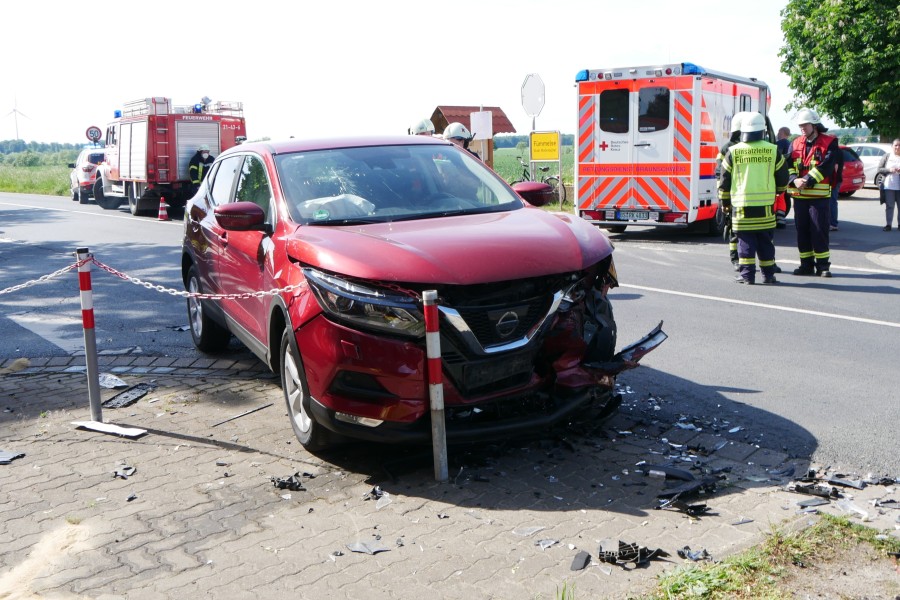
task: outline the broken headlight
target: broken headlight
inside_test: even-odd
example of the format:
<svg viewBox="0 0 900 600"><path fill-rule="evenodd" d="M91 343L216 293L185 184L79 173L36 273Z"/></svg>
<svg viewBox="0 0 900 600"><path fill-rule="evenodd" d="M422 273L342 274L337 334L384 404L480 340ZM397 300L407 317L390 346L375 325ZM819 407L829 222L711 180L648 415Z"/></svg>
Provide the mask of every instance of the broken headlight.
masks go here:
<svg viewBox="0 0 900 600"><path fill-rule="evenodd" d="M302 270L322 309L333 318L351 326L414 337L424 336L425 328L424 316L418 306L415 298L392 291L355 282L308 267Z"/></svg>

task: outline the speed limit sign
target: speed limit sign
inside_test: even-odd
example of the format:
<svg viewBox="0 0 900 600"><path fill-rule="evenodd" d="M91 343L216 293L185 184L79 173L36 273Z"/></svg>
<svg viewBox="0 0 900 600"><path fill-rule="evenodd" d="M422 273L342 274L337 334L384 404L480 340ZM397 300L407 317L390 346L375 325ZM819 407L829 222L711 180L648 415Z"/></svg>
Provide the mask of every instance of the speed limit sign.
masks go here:
<svg viewBox="0 0 900 600"><path fill-rule="evenodd" d="M96 143L100 140L102 136L102 132L100 128L96 126L90 126L86 131L86 135L88 139L92 142Z"/></svg>

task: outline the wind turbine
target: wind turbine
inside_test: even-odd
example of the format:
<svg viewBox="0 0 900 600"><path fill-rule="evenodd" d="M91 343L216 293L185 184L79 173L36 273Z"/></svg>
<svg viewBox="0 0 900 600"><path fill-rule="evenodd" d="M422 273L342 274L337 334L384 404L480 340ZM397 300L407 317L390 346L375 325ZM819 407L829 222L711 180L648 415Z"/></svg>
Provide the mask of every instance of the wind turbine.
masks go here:
<svg viewBox="0 0 900 600"><path fill-rule="evenodd" d="M26 118L31 119L29 117L17 109L17 98L14 98L14 108L8 113L5 116L13 115L14 117L16 134L16 140L21 139L19 138L18 121L18 116L20 115Z"/></svg>

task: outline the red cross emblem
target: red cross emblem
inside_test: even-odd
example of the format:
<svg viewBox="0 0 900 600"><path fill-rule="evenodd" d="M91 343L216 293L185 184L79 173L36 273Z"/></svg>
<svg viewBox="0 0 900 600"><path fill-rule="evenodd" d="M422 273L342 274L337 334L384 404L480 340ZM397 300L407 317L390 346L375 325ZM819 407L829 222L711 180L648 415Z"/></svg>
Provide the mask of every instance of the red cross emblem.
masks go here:
<svg viewBox="0 0 900 600"><path fill-rule="evenodd" d="M604 141L602 141L599 147L602 151L604 151L610 146Z"/></svg>

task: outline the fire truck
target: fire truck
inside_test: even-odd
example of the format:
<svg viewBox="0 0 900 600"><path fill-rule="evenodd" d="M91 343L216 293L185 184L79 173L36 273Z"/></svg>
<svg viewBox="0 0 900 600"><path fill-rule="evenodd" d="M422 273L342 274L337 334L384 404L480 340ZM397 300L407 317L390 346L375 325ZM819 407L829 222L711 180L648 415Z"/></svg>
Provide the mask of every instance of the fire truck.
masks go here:
<svg viewBox="0 0 900 600"><path fill-rule="evenodd" d="M207 97L197 104L184 106L174 105L169 97L151 97L124 103L122 110L115 110L115 118L107 127L105 140L107 159L99 168L93 192L97 203L105 209L116 209L126 200L133 215L154 214L158 211L161 197L172 207L183 208L194 189L189 177L189 161L202 143L208 145L213 156L245 140L246 134L242 103L221 101L212 103Z"/></svg>
<svg viewBox="0 0 900 600"><path fill-rule="evenodd" d="M576 215L613 232L620 233L629 225L684 227L720 234L725 222L717 200L716 158L720 148L729 139L733 114L743 111L759 112L765 116L769 107L770 92L766 84L756 79L717 72L687 62L652 66L583 70L577 74L578 128L575 170Z"/></svg>

